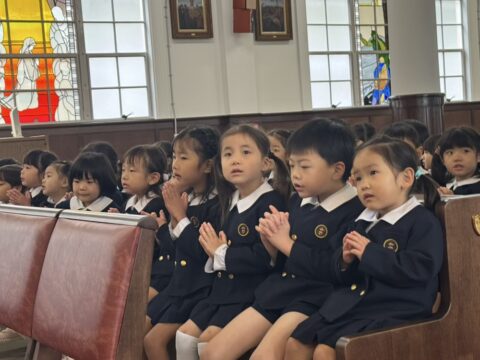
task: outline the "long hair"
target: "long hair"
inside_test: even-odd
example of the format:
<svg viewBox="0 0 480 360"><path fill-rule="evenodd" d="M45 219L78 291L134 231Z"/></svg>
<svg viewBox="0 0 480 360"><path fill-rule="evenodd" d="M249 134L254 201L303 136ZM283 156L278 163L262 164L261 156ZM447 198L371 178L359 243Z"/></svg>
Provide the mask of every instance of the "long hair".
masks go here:
<svg viewBox="0 0 480 360"><path fill-rule="evenodd" d="M275 163L272 187L279 192L286 198L288 198L290 189L288 169L286 167L285 163L273 154L270 150L270 144L267 136L264 131L258 129L252 126L243 124L243 125L234 126L225 132L220 139L220 152L215 165L215 173L221 211L221 223L224 223L228 215L232 196L236 189L233 184L228 182L223 175L221 164L221 148L223 140L227 137L238 134L242 134L251 138L257 146L262 156L270 158Z"/></svg>
<svg viewBox="0 0 480 360"><path fill-rule="evenodd" d="M415 172L418 166L419 162L417 154L413 148L402 140L397 139L386 136L379 136L361 145L357 150L357 154L366 149L380 155L392 170L394 173L398 173L410 168ZM420 189L423 193L424 197L424 206L430 210L434 211L436 204L440 201L440 197L438 193L437 188L428 176L421 176L413 182L414 183L407 194L412 194L414 188Z"/></svg>

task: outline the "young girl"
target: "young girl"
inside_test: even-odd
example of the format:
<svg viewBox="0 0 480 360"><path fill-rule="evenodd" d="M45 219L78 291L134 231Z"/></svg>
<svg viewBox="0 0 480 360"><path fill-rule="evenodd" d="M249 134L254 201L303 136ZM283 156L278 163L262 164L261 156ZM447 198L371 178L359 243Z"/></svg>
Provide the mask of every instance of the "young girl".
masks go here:
<svg viewBox="0 0 480 360"><path fill-rule="evenodd" d="M57 160L57 156L50 152L41 150L32 150L24 157L21 175L22 185L29 190L24 195L16 189L12 189L7 193L10 199L10 203L18 205L42 207L47 205L47 196L42 193L42 180L45 170L53 161Z"/></svg>
<svg viewBox="0 0 480 360"><path fill-rule="evenodd" d="M116 183L115 176L110 164L107 159L103 154L91 152L80 153L73 163L69 175L69 186L72 188L74 196L69 200L64 201L57 205L57 208L102 212L106 212L111 208L115 208L119 209L119 207L111 198L116 190Z"/></svg>
<svg viewBox="0 0 480 360"><path fill-rule="evenodd" d="M414 183L418 158L414 150L402 141L384 138L370 140L360 147L355 157L352 170L360 199L366 208L348 228L337 233L331 243L339 246L332 258L331 271L337 280L337 287L318 311L296 328L287 344L286 359L311 359L313 353L314 359L335 359L335 346L338 339L345 335L352 335L365 331L383 328L431 316L438 287L438 274L443 260L443 237L440 223L431 211L439 197L434 187L428 181L424 183L425 195L425 207L409 194ZM416 181L424 181L424 176Z"/></svg>
<svg viewBox="0 0 480 360"><path fill-rule="evenodd" d="M294 328L316 310L333 288L327 272L312 272L311 263L322 262L327 268L332 254L328 239L345 223L355 219L363 209L354 188L346 183L352 166L355 145L353 135L347 127L340 123L324 119L309 122L293 134L287 145L289 160L291 180L297 193L291 196L289 206L290 212L288 218L277 231L275 225L283 219L276 219L279 212L272 208L273 213L260 220L260 225L256 228L262 236L262 241L268 242L288 257L282 271L271 275L256 289L254 304L231 321L208 345L202 354L203 359L222 359L237 358L260 342L251 359L263 359L268 358L283 359L284 345ZM320 256L311 256L316 254L312 249L318 249Z"/></svg>
<svg viewBox="0 0 480 360"><path fill-rule="evenodd" d="M4 204L9 203L10 200L7 194L12 188L23 194L23 187L21 182L21 178L20 176L22 168L20 165L5 165L0 168L0 204Z"/></svg>
<svg viewBox="0 0 480 360"><path fill-rule="evenodd" d="M161 186L166 165L166 159L164 155L156 150L153 146L145 145L141 145L130 148L123 157L121 181L124 193L130 196L123 206L122 212L130 214L152 214L156 217L159 216L166 219L168 215L165 206L161 193ZM152 261L152 268L149 295L149 301L162 289L167 285L170 275L165 278L155 267L156 260L160 255L160 247L156 242L155 244ZM164 233L161 229L157 233L157 237ZM110 209L109 212L117 212L117 209Z"/></svg>
<svg viewBox="0 0 480 360"><path fill-rule="evenodd" d="M43 195L49 196L48 197L46 205L48 207L55 207L59 204L67 199L67 195L71 190L69 184L68 178L71 165L70 162L64 161L56 161L49 165L46 170L42 182Z"/></svg>
<svg viewBox="0 0 480 360"><path fill-rule="evenodd" d="M230 321L253 302L255 289L274 268L273 260L261 241L259 235L255 230L258 220L271 205L283 210L285 195L277 191L263 178L263 172L270 166L269 152L275 162L278 173L275 179L287 181L287 172L284 164L269 151L269 142L267 137L262 131L247 125L241 125L225 131L220 142L220 157L217 162L217 187L221 209L221 231L218 235L211 223L205 223L201 225L199 241L209 258L205 266L205 272L215 273L211 294L194 308L189 319L176 333L177 358L186 359L196 359L202 345L197 349L198 342L205 343L209 341Z"/></svg>
<svg viewBox="0 0 480 360"><path fill-rule="evenodd" d="M219 136L217 131L209 127L188 127L181 131L174 140L173 167L173 179L166 184L162 192L168 209L171 215L171 224L175 246L175 264L170 282L166 288L150 302L148 309L147 327L152 328L145 337L145 350L149 359L168 359L167 345L175 336L177 330L181 324L188 320L191 311L196 304L208 296L213 278L212 274L204 272L204 267L208 257L198 242L199 232L199 225L204 222L214 223L218 221L218 199L215 188L213 163L218 151L218 144Z"/></svg>
<svg viewBox="0 0 480 360"><path fill-rule="evenodd" d="M466 127L452 128L444 134L439 141L439 154L447 171L452 177L451 181L446 184L446 188L439 188L440 193L444 195L456 194L461 195L480 193L480 180L478 163L480 159L480 137L476 130Z"/></svg>
<svg viewBox="0 0 480 360"><path fill-rule="evenodd" d="M422 164L425 170L427 170L431 175L432 169L432 164L433 156L436 154L438 146L437 147L438 142L441 137L441 135L433 135L429 137L428 137L423 144L423 152L421 160L422 160Z"/></svg>
<svg viewBox="0 0 480 360"><path fill-rule="evenodd" d="M270 143L270 150L277 158L281 160L287 165L287 155L286 151L287 145L288 140L292 133L291 131L283 129L275 129L269 131L267 135Z"/></svg>

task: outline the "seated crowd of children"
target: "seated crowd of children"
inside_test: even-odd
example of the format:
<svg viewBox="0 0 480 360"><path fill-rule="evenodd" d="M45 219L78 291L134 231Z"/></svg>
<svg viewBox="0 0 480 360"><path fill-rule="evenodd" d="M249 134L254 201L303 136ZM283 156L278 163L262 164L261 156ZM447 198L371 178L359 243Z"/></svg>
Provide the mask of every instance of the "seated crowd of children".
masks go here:
<svg viewBox="0 0 480 360"><path fill-rule="evenodd" d="M0 203L103 212L117 212L153 216L158 224L152 266L144 345L148 359L169 359L168 344L174 340L178 359L237 359L253 348L252 359L335 359L335 344L340 337L429 317L437 294L439 273L443 257L442 227L432 211L440 195L480 193L479 157L480 153L480 135L472 128L460 127L447 130L443 135L430 135L422 123L412 120L394 123L378 135L370 124L356 124L350 127L340 120L318 119L309 122L295 131L273 130L267 133L255 126L243 125L232 127L220 136L215 129L205 126L190 127L181 131L172 142L136 146L128 150L120 161L110 143L100 142L87 145L72 163L60 160L52 152L37 150L29 152L20 164L14 159L0 159ZM415 195L425 195L421 203Z"/></svg>

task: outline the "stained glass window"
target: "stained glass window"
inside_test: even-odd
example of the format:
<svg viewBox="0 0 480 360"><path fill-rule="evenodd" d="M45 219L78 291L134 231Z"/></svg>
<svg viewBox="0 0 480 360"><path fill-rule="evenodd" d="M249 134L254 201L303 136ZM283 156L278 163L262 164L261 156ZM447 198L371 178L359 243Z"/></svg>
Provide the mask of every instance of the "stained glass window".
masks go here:
<svg viewBox="0 0 480 360"><path fill-rule="evenodd" d="M151 112L149 93L146 36L143 0L85 0L81 1L67 0L0 0L0 123L10 123L10 111L17 109L22 123L66 121L70 120L139 117L149 117Z"/></svg>

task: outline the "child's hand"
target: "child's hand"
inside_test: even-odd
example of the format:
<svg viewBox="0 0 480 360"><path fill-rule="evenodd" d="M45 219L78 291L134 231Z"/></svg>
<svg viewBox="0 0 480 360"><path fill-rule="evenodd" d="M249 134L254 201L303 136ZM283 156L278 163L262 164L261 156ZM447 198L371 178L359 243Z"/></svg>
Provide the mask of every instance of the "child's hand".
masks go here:
<svg viewBox="0 0 480 360"><path fill-rule="evenodd" d="M163 186L162 191L162 195L165 202L165 205L172 219L172 227L174 228L178 222L182 219L186 217L186 213L188 206L188 196L185 192L180 194L179 188L173 182L168 182Z"/></svg>
<svg viewBox="0 0 480 360"><path fill-rule="evenodd" d="M31 195L29 191L27 191L25 195L20 192L19 190L15 189L11 189L7 191L7 195L9 198L9 203L17 205L30 206L31 204Z"/></svg>
<svg viewBox="0 0 480 360"><path fill-rule="evenodd" d="M437 190L438 191L440 195L452 195L454 194L452 190L447 188L448 187L438 187Z"/></svg>
<svg viewBox="0 0 480 360"><path fill-rule="evenodd" d="M346 248L350 255L355 255L360 261L364 253L366 247L371 241L357 232L353 231L349 233L344 237L344 254L345 252ZM346 262L350 259L347 252L347 259L344 258L344 262L348 264L354 260L350 260L350 262Z"/></svg>
<svg viewBox="0 0 480 360"><path fill-rule="evenodd" d="M65 200L71 200L69 199L73 198L74 195L73 192L67 192L65 195Z"/></svg>
<svg viewBox="0 0 480 360"><path fill-rule="evenodd" d="M110 213L120 213L119 209L115 208L109 208L107 212Z"/></svg>
<svg viewBox="0 0 480 360"><path fill-rule="evenodd" d="M163 210L160 210L158 217L157 214L154 212L148 213L144 211L141 211L140 214L143 215L149 216L156 220L158 227L162 227L163 225L167 224L167 220L165 214Z"/></svg>
<svg viewBox="0 0 480 360"><path fill-rule="evenodd" d="M348 234L344 236L343 241L342 257L343 263L347 265L351 264L354 260L355 259L355 255L351 253L351 245L346 242L346 241Z"/></svg>
<svg viewBox="0 0 480 360"><path fill-rule="evenodd" d="M269 254L272 260L275 261L277 256L278 251L277 248L272 245L264 233L264 231L268 231L265 228L264 230L260 224L254 227L259 232L262 243Z"/></svg>
<svg viewBox="0 0 480 360"><path fill-rule="evenodd" d="M271 213L266 212L265 217L259 220L259 230L269 242L273 246L279 250L287 256L289 256L294 243L290 236L290 225L288 220L289 214L285 212L279 212L274 206L270 206Z"/></svg>
<svg viewBox="0 0 480 360"><path fill-rule="evenodd" d="M200 231L199 241L202 247L209 257L214 258L215 251L222 245L227 244L227 241L225 233L222 230L217 237L217 235L213 227L210 223L203 223L200 228L199 233Z"/></svg>

